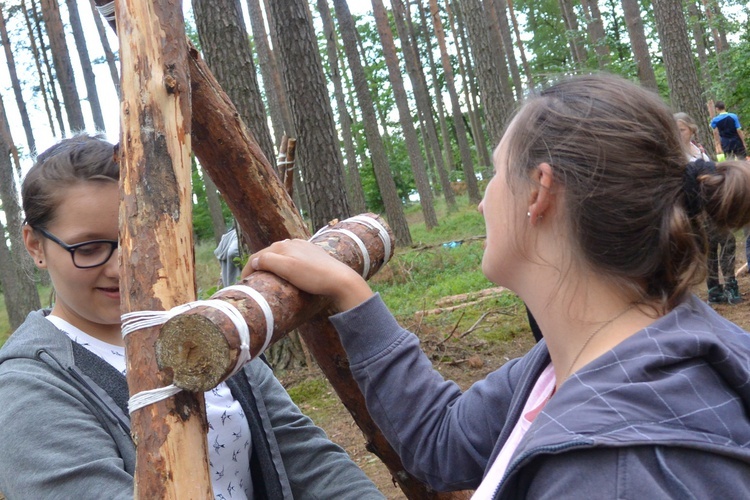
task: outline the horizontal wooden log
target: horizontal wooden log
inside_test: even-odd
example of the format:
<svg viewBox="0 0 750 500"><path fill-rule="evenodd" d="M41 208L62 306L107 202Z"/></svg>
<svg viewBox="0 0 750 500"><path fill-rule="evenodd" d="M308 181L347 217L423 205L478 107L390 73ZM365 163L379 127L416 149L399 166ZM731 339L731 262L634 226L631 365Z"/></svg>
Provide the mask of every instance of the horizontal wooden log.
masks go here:
<svg viewBox="0 0 750 500"><path fill-rule="evenodd" d="M231 375L241 356L241 344L240 333L230 317L219 309L205 305L200 305L176 316L163 325L156 346L156 357L159 368L173 374L173 384L191 391L204 392L214 387ZM334 223L318 232L311 241L367 278L372 277L389 258L392 251L393 234L383 219L373 214L365 215L377 221L387 232L387 248L378 228L365 225L352 219ZM273 334L270 343L277 341L290 331L311 319L330 304L327 299L303 293L283 279L266 272L255 272L239 283L257 291L266 301L273 315ZM230 288L220 290L210 299L219 299L234 306L241 314L250 331L250 354L253 359L261 354L266 342L266 319L264 311L256 301L240 290ZM359 243L365 246L367 259L363 253ZM356 235L358 242L350 234Z"/></svg>

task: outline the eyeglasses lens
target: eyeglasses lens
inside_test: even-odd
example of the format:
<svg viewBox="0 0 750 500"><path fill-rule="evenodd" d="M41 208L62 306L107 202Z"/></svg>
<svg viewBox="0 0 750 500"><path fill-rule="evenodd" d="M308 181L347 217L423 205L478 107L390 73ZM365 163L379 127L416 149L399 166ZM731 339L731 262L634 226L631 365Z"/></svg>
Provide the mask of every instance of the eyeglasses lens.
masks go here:
<svg viewBox="0 0 750 500"><path fill-rule="evenodd" d="M93 242L76 248L73 254L74 265L82 268L95 267L104 264L109 258L113 252L113 248L112 244L105 242Z"/></svg>

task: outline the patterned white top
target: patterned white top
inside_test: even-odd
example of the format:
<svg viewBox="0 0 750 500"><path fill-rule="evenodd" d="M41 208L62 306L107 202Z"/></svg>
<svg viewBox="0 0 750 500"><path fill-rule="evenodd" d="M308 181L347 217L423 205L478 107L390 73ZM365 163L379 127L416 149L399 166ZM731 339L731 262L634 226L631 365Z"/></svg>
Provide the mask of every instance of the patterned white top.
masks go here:
<svg viewBox="0 0 750 500"><path fill-rule="evenodd" d="M253 499L253 490L250 472L250 453L251 439L249 425L239 402L234 399L229 388L224 382L215 388L204 393L205 397L208 425L209 463L213 490L216 500L241 499ZM46 318L71 339L108 363L124 375L126 374L126 360L124 347L110 344L93 337L61 318L50 314Z"/></svg>

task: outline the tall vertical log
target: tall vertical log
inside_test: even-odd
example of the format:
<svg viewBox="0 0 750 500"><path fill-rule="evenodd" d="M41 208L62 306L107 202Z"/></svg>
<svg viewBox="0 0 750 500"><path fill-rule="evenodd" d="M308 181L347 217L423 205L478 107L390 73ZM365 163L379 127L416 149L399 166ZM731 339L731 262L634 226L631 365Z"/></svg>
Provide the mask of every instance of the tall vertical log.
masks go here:
<svg viewBox="0 0 750 500"><path fill-rule="evenodd" d="M281 239L309 236L309 231L276 174L240 118L235 108L195 49L190 47L188 61L192 94L192 146L205 171L212 177L248 239L251 249L257 250ZM326 311L298 329L323 372L363 433L367 441L367 449L379 457L387 467L407 497L414 499L430 499L467 498L463 493L436 493L403 469L400 459L373 421L367 410L363 396L352 376L346 354L332 325L327 319ZM192 460L199 453L195 451L182 459ZM109 0L94 0L99 5L107 4ZM199 495L179 497L194 498Z"/></svg>
<svg viewBox="0 0 750 500"><path fill-rule="evenodd" d="M151 2L118 2L116 6L122 68L120 250L122 311L164 310L196 299L191 208L190 132L191 128L190 85L181 2L174 0L155 0ZM176 396L148 405L131 414L131 426L136 446L135 498L213 498L208 468L205 407L202 394L183 392ZM135 331L126 337L127 379L131 395L168 385L172 382L170 374L159 371L154 354L154 345L159 327Z"/></svg>

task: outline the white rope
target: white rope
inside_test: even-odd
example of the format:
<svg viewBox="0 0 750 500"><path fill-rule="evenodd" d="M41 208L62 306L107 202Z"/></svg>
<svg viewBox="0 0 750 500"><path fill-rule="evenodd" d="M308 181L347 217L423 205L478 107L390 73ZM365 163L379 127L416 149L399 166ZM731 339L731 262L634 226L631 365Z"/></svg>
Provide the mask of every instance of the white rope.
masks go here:
<svg viewBox="0 0 750 500"><path fill-rule="evenodd" d="M167 386L155 389L142 391L132 396L128 402L128 410L131 415L136 411L144 407L162 400L166 399L175 395L183 390L173 384Z"/></svg>
<svg viewBox="0 0 750 500"><path fill-rule="evenodd" d="M315 236L321 236L330 233L340 233L346 235L356 243L362 254L363 264L362 277L367 279L370 269L370 258L369 253L363 241L353 232L343 228L331 228L319 232Z"/></svg>
<svg viewBox="0 0 750 500"><path fill-rule="evenodd" d="M383 225L374 218L364 215L357 215L346 220L348 221L358 223L374 229L378 229L378 235L384 247L384 259L383 266L389 261L392 256L392 250L390 238L386 229Z"/></svg>
<svg viewBox="0 0 750 500"><path fill-rule="evenodd" d="M115 2L113 1L103 5L97 5L96 7L101 16L107 21L111 21L115 20Z"/></svg>
<svg viewBox="0 0 750 500"><path fill-rule="evenodd" d="M229 303L218 299L196 301L177 306L167 311L139 311L127 313L121 316L123 338L136 330L162 325L174 316L199 306L205 306L214 308L225 314L231 320L238 332L241 340L241 352L236 365L230 376L237 372L249 359L249 329L242 315L236 307ZM130 414L143 407L168 398L183 390L171 384L164 387L139 392L131 397L128 404Z"/></svg>
<svg viewBox="0 0 750 500"><path fill-rule="evenodd" d="M254 289L245 285L234 285L223 288L223 290L234 290L242 292L254 300L259 306L264 314L266 325L266 333L264 343L258 354L262 353L266 350L272 339L274 328L274 320L273 313L270 306L263 295L262 295ZM249 347L249 338L247 339L248 345L247 362L250 358ZM239 370L244 363L240 364L238 359L238 366L235 370Z"/></svg>

